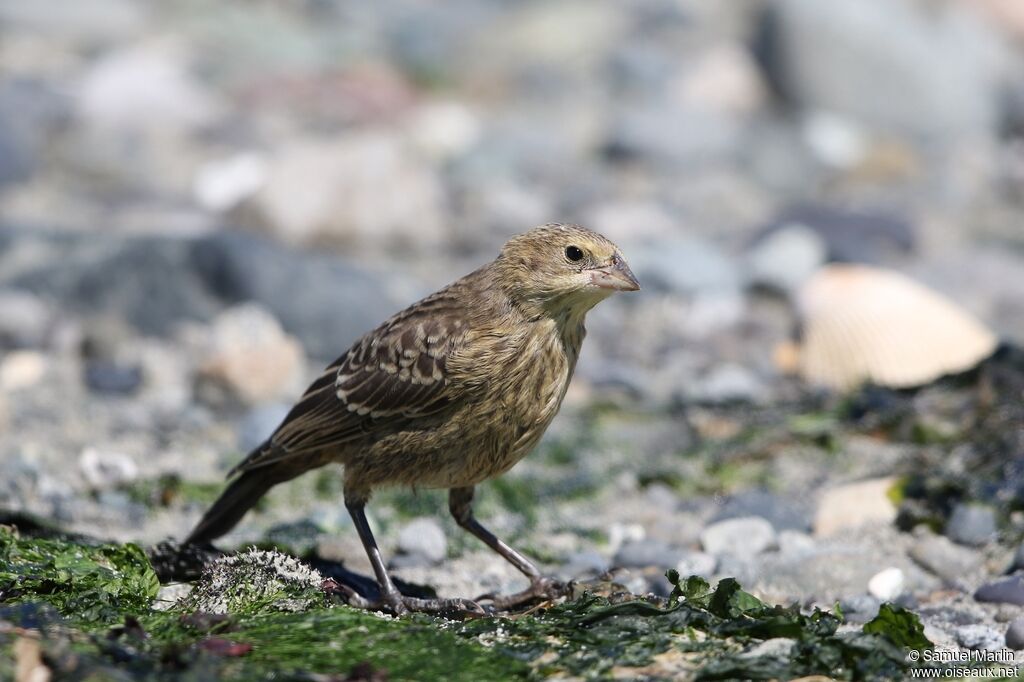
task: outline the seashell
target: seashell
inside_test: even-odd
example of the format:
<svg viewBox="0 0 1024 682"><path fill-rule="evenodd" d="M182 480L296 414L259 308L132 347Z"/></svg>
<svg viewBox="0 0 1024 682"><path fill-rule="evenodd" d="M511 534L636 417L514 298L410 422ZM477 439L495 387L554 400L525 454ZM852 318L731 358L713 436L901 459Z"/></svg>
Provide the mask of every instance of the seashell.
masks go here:
<svg viewBox="0 0 1024 682"><path fill-rule="evenodd" d="M880 386L903 388L926 384L942 376L971 369L995 351L999 341L993 332L950 300L897 272L863 265L833 264L821 268L797 293L797 306L802 326L795 364L798 374L809 383L845 390L869 381Z"/></svg>

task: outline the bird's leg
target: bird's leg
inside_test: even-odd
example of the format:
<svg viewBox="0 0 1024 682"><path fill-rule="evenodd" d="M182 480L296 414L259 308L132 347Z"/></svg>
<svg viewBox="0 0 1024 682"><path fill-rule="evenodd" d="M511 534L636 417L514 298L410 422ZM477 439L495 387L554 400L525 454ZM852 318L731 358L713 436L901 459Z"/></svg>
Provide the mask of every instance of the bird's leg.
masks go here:
<svg viewBox="0 0 1024 682"><path fill-rule="evenodd" d="M374 571L380 590L380 599L382 603L389 607L395 615L402 615L408 612L401 594L393 582L384 564L381 554L368 523L365 513L365 501L351 502L346 500L345 504L353 521L360 539L363 545Z"/></svg>
<svg viewBox="0 0 1024 682"><path fill-rule="evenodd" d="M537 599L551 599L563 596L566 592L566 585L544 577L534 563L490 532L477 521L473 513L472 506L474 487L458 487L449 490L449 510L459 526L465 529L481 540L513 565L530 580L530 587L521 592L503 597L485 595L477 599L489 599L496 608L503 609L512 608Z"/></svg>
<svg viewBox="0 0 1024 682"><path fill-rule="evenodd" d="M354 594L347 595L349 604L356 607L372 609L384 606L397 616L405 615L410 611L417 611L457 617L485 616L484 610L473 601L461 599L420 599L402 595L392 580L385 566L380 552L368 523L365 513L365 501L351 502L346 500L346 505L374 571L380 591L380 598L378 602L372 602Z"/></svg>

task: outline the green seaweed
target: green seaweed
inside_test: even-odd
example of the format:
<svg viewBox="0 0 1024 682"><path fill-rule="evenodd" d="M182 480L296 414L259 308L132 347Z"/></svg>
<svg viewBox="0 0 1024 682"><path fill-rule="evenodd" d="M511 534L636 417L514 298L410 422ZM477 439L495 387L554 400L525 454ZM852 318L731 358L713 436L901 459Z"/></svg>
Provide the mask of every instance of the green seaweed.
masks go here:
<svg viewBox="0 0 1024 682"><path fill-rule="evenodd" d="M159 588L159 582L142 549L133 544L88 546L50 539L21 538L7 527L0 526L0 602L14 603L43 600L57 608L62 614L71 615L81 622L107 623L121 619L125 613L139 613L147 611Z"/></svg>
<svg viewBox="0 0 1024 682"><path fill-rule="evenodd" d="M456 623L423 615L398 620L331 603L314 587L317 576L288 558L270 558L288 563L284 575L296 575L298 593L287 586L256 592L253 599L202 600L203 591L228 590L208 572L191 597L178 601L168 612L152 609L157 581L142 551L133 545L88 545L65 540L23 538L0 528L0 619L37 632L47 662L56 672L92 679L309 679L318 675L343 676L359 667L386 672L390 679L506 680L566 676L583 678L688 676L697 679L772 679L825 673L837 679L872 680L901 678L907 669L906 649L930 647L916 615L888 604L863 629L840 632L841 614L766 604L727 578L712 586L700 577L681 578L674 570L667 574L673 590L668 600L644 599L615 592L583 593L569 601L529 613ZM0 650L9 651L17 630L0 628ZM227 611L218 615L205 610L215 601ZM287 607L266 596L272 592L289 600ZM234 570L230 559L217 570Z"/></svg>

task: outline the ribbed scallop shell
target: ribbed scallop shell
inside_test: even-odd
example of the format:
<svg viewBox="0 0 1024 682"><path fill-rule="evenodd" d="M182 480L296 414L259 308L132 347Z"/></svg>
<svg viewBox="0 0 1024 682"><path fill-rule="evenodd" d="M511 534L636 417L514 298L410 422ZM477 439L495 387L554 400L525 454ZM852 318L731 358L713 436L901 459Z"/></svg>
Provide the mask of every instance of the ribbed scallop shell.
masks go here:
<svg viewBox="0 0 1024 682"><path fill-rule="evenodd" d="M837 389L851 389L869 380L877 385L900 388L924 385L944 375L968 370L993 353L998 343L996 335L969 314L941 295L896 272L862 265L833 264L823 267L799 290L797 304L802 322L802 339L798 350L797 367L799 373L807 382Z"/></svg>

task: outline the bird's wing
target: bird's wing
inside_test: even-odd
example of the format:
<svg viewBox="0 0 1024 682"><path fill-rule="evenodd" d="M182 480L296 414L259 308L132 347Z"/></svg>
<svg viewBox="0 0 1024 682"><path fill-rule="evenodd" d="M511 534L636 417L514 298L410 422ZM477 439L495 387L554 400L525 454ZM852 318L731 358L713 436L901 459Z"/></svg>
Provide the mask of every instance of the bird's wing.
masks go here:
<svg viewBox="0 0 1024 682"><path fill-rule="evenodd" d="M267 442L232 470L230 475L277 463L295 456L333 448L354 440L393 430L418 418L437 413L459 401L462 391L449 380L446 364L448 359L464 343L469 327L468 310L450 290L443 290L398 314L358 341L312 384Z"/></svg>

